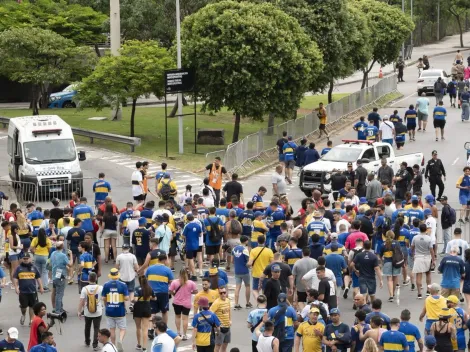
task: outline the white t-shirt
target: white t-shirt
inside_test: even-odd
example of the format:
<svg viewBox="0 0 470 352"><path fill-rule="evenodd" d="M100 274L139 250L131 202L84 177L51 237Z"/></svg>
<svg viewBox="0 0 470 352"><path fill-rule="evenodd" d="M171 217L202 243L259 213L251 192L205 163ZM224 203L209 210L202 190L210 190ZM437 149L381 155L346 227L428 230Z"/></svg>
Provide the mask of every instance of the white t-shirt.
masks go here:
<svg viewBox="0 0 470 352"><path fill-rule="evenodd" d="M102 346L101 352L117 352L117 350L116 346L109 341L109 342Z"/></svg>
<svg viewBox="0 0 470 352"><path fill-rule="evenodd" d="M127 225L127 230L129 231L130 237L130 243L132 243L133 233L139 226L138 219L129 219Z"/></svg>
<svg viewBox="0 0 470 352"><path fill-rule="evenodd" d="M450 253L451 248L454 246L458 247L460 250L461 257L465 262L465 250L469 248L469 246L468 242L462 239L454 239L450 241L449 241L446 248L446 253Z"/></svg>
<svg viewBox="0 0 470 352"><path fill-rule="evenodd" d="M85 317L98 317L102 315L102 311L103 309L101 295L103 288L102 286L95 284L90 284L84 287L83 286L80 296L80 298L85 300L84 313ZM88 302L87 298L88 294L94 292L95 292L96 301L97 303L96 308L96 312L91 314L88 310L87 302Z"/></svg>
<svg viewBox="0 0 470 352"><path fill-rule="evenodd" d="M331 223L329 219L324 217L321 220L325 225L329 232L330 230L331 232Z"/></svg>
<svg viewBox="0 0 470 352"><path fill-rule="evenodd" d="M350 226L351 228L351 223L344 219L342 219L338 221L336 225L336 232L340 233L340 225L344 224L346 228L346 232L349 232Z"/></svg>
<svg viewBox="0 0 470 352"><path fill-rule="evenodd" d="M286 194L286 183L284 177L276 172L272 175L272 184L277 184L279 194Z"/></svg>
<svg viewBox="0 0 470 352"><path fill-rule="evenodd" d="M301 315L304 320L308 317L311 308L310 303L307 303L307 304L303 309L301 312ZM327 313L329 312L328 304L325 303L317 300L317 301L312 302L313 304L323 306Z"/></svg>
<svg viewBox="0 0 470 352"><path fill-rule="evenodd" d="M307 281L311 280L311 284L309 288L315 289L318 290L320 280L318 278L316 272L316 268L311 270L308 273L303 276L303 280ZM330 269L326 268L325 269L325 276L336 284L336 278L334 274Z"/></svg>
<svg viewBox="0 0 470 352"><path fill-rule="evenodd" d="M214 207L215 205L214 198L210 195L206 197L201 197L204 199L203 203L206 208Z"/></svg>
<svg viewBox="0 0 470 352"><path fill-rule="evenodd" d="M136 197L144 193L140 184L132 184L132 193L133 197ZM132 182L138 181L136 182L142 182L143 180L142 174L140 170L137 170L133 172L131 178Z"/></svg>
<svg viewBox="0 0 470 352"><path fill-rule="evenodd" d="M172 213L167 209L160 209L160 208L153 212L152 219L154 222L157 217L158 216L162 216L163 214L167 214L170 219L172 217Z"/></svg>
<svg viewBox="0 0 470 352"><path fill-rule="evenodd" d="M136 275L135 270L134 268L137 263L137 260L135 255L131 253L127 252L128 253L122 253L118 255L116 259L116 263L119 264L120 279L123 281L128 282L134 280L134 279Z"/></svg>
<svg viewBox="0 0 470 352"><path fill-rule="evenodd" d="M175 343L173 339L166 333L162 333L162 334L157 335L154 339L152 343L151 350L153 351L154 346L159 345L163 346L162 347L161 351L164 352L173 352L175 347Z"/></svg>
<svg viewBox="0 0 470 352"><path fill-rule="evenodd" d="M382 139L393 139L393 132L395 128L394 127L393 123L389 121L385 121L381 123L379 130L382 131Z"/></svg>
<svg viewBox="0 0 470 352"><path fill-rule="evenodd" d="M436 236L437 224L436 220L433 216L429 216L425 221L426 225L429 229L430 226L431 230L430 237L431 237L431 241L432 245L435 245L436 243Z"/></svg>

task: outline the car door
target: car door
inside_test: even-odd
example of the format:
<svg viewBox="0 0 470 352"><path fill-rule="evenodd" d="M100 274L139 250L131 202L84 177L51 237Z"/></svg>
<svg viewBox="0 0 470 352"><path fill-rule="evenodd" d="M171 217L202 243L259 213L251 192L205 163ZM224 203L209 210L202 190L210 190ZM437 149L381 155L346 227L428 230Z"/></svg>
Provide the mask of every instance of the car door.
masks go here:
<svg viewBox="0 0 470 352"><path fill-rule="evenodd" d="M393 159L392 154L391 147L389 144L385 143L385 144L378 146L377 147L377 151L379 160L383 159L381 158L385 158L387 159L387 163L394 171L395 172L396 170L394 157Z"/></svg>
<svg viewBox="0 0 470 352"><path fill-rule="evenodd" d="M366 159L370 161L368 163L364 163L363 165L369 173L371 171L377 172L377 171L380 166L380 162L379 162L376 149L373 147L366 149L363 154L362 157L363 160Z"/></svg>

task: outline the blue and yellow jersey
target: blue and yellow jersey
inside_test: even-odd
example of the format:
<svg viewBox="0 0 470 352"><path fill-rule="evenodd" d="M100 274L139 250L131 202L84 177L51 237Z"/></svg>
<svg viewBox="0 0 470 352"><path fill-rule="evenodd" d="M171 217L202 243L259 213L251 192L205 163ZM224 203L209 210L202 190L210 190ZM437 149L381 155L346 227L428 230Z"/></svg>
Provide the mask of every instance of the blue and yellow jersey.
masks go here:
<svg viewBox="0 0 470 352"><path fill-rule="evenodd" d="M129 296L127 285L125 283L118 280L111 280L103 284L102 297L106 297L106 316L111 317L125 317L126 313L125 304L125 298Z"/></svg>
<svg viewBox="0 0 470 352"><path fill-rule="evenodd" d="M85 204L80 204L75 207L74 206L73 214L73 218L78 218L83 221L82 222L81 227L85 232L93 232L94 228L93 229L92 219L94 215L94 212L92 208Z"/></svg>
<svg viewBox="0 0 470 352"><path fill-rule="evenodd" d="M284 255L284 260L290 267L292 269L295 263L302 258L303 254L302 253L302 249L298 248L294 248L296 249L289 249Z"/></svg>
<svg viewBox="0 0 470 352"><path fill-rule="evenodd" d="M110 183L104 180L100 179L93 184L93 191L95 194L95 206L99 206L104 203L105 199L111 191L111 187Z"/></svg>
<svg viewBox="0 0 470 352"><path fill-rule="evenodd" d="M133 212L132 208L131 210L127 210L120 214L119 218L119 222L123 228L127 228L128 222L132 217Z"/></svg>
<svg viewBox="0 0 470 352"><path fill-rule="evenodd" d="M255 218L254 213L252 210L244 210L239 216L239 220L242 225L242 234L250 238L253 231L253 222Z"/></svg>
<svg viewBox="0 0 470 352"><path fill-rule="evenodd" d="M165 251L164 251L160 249L155 249L149 252L150 257L149 266L156 265L154 264L159 264L159 260L158 257L162 254L166 254Z"/></svg>
<svg viewBox="0 0 470 352"><path fill-rule="evenodd" d="M366 130L369 125L365 122L363 121L358 121L353 127L353 129L357 131L357 136L358 140L366 140L367 136L367 134Z"/></svg>
<svg viewBox="0 0 470 352"><path fill-rule="evenodd" d="M68 241L70 241L70 248L72 251L77 253L79 244L82 241L84 241L85 232L82 228L78 227L73 227L68 231L66 239Z"/></svg>
<svg viewBox="0 0 470 352"><path fill-rule="evenodd" d="M297 314L294 308L290 306L286 310L285 314L276 317L276 313L282 308L280 306L276 306L268 310L268 315L270 320L272 321L276 318L278 318L274 321L274 325L277 326L281 320L285 320L285 340L294 340L294 322L297 321Z"/></svg>
<svg viewBox="0 0 470 352"><path fill-rule="evenodd" d="M295 150L297 147L297 146L294 142L290 141L286 143L285 143L283 147L284 160L287 161L294 160L294 156Z"/></svg>
<svg viewBox="0 0 470 352"><path fill-rule="evenodd" d="M311 221L307 226L308 236L310 237L315 234L317 234L321 237L319 243L324 244L325 244L326 240L327 229L325 224L321 221Z"/></svg>
<svg viewBox="0 0 470 352"><path fill-rule="evenodd" d="M406 209L402 208L400 208L393 212L392 215L391 220L393 225L395 223L399 215L401 215L404 217L405 223L406 224L408 224L409 221L408 216L408 212Z"/></svg>
<svg viewBox="0 0 470 352"><path fill-rule="evenodd" d="M169 284L174 278L173 274L170 268L162 264L157 264L149 267L146 272L145 276L147 277L149 284L152 288L155 293L167 293L169 289Z"/></svg>
<svg viewBox="0 0 470 352"><path fill-rule="evenodd" d="M331 243L324 247L323 254L325 256L332 253L331 247ZM340 244L341 243L336 243L338 247L338 250L334 253L341 254L345 250L344 245Z"/></svg>
<svg viewBox="0 0 470 352"><path fill-rule="evenodd" d="M434 108L433 115L434 119L439 120L445 120L446 118L447 113L446 109L442 106L437 106Z"/></svg>
<svg viewBox="0 0 470 352"><path fill-rule="evenodd" d="M30 268L22 265L18 265L12 277L18 280L19 288L20 293L37 293L36 286L36 279L40 279L40 274L37 268L33 264Z"/></svg>
<svg viewBox="0 0 470 352"><path fill-rule="evenodd" d="M407 212L408 224L412 224L414 219L419 219L420 221L424 221L424 213L421 207L415 208L411 207L407 209Z"/></svg>
<svg viewBox="0 0 470 352"><path fill-rule="evenodd" d="M365 131L366 133L366 140L375 140L377 135L378 135L378 129L377 127L373 125L368 125L370 126L367 126Z"/></svg>
<svg viewBox="0 0 470 352"><path fill-rule="evenodd" d="M204 310L194 315L192 323L193 328L196 330L196 346L208 346L215 345L214 335L211 333L214 326L219 327L221 323L217 316L212 312L208 310Z"/></svg>
<svg viewBox="0 0 470 352"><path fill-rule="evenodd" d="M136 257L141 258L145 258L149 252L150 250L150 231L144 227L140 227L135 230L134 231L132 235L132 243L135 247L135 253Z"/></svg>
<svg viewBox="0 0 470 352"><path fill-rule="evenodd" d="M281 256L280 260L285 261L285 256L290 249L291 248L287 245L284 247L280 246L278 249L279 252Z"/></svg>
<svg viewBox="0 0 470 352"><path fill-rule="evenodd" d="M33 211L27 215L27 219L30 221L33 228L33 232L32 233L33 237L36 237L38 233L38 231L44 219L44 215L39 211L37 210L35 210Z"/></svg>
<svg viewBox="0 0 470 352"><path fill-rule="evenodd" d="M251 242L257 242L258 237L262 235L265 236L265 235L268 231L268 227L262 221L258 220L254 220L253 223L253 229L251 237Z"/></svg>
<svg viewBox="0 0 470 352"><path fill-rule="evenodd" d="M404 132L397 133L395 137L395 141L398 143L402 143L406 141L406 137L407 131L402 131Z"/></svg>
<svg viewBox="0 0 470 352"><path fill-rule="evenodd" d="M389 316L379 311L374 311L372 312L371 312L366 315L365 323L370 324L371 318L375 316L379 316L382 320L384 325L380 326L384 329L390 329L390 322L391 320Z"/></svg>
<svg viewBox="0 0 470 352"><path fill-rule="evenodd" d="M141 217L145 218L147 222L146 227L146 228L150 228L150 225L151 227L153 221L152 218L154 213L153 209L144 208L141 212Z"/></svg>
<svg viewBox="0 0 470 352"><path fill-rule="evenodd" d="M459 177L456 183L456 186L459 187L459 186L464 187L469 187L470 185L470 176L463 175ZM467 196L470 194L470 190L466 189L459 189L459 196Z"/></svg>
<svg viewBox="0 0 470 352"><path fill-rule="evenodd" d="M400 230L400 235L399 233L398 241L401 247L407 247L412 244L409 241L409 231L407 228L403 227Z"/></svg>
<svg viewBox="0 0 470 352"><path fill-rule="evenodd" d="M206 246L213 246L220 245L221 241L221 240L215 243L210 240L210 236L212 228L212 225L218 227L219 233L223 234L224 229L224 225L221 219L216 216L213 215L206 218L203 223L205 228L205 235L206 233L205 242Z"/></svg>
<svg viewBox="0 0 470 352"><path fill-rule="evenodd" d="M457 307L449 309L452 316L450 322L452 322L456 328L456 340L452 340L453 349L454 351L461 350L466 350L465 331L464 329L465 325L465 313L461 307Z"/></svg>
<svg viewBox="0 0 470 352"><path fill-rule="evenodd" d="M254 204L254 209L259 210L263 210L266 208L263 201L262 196L261 196L257 193L252 197L252 201Z"/></svg>
<svg viewBox="0 0 470 352"><path fill-rule="evenodd" d="M380 339L379 344L383 349L384 352L389 352L404 351L408 347L408 343L405 335L401 332L394 330L389 330L391 331L386 331L382 334Z"/></svg>
<svg viewBox="0 0 470 352"><path fill-rule="evenodd" d="M403 333L405 336L409 346L409 352L414 352L415 350L415 345L421 337L421 335L417 326L411 323L402 321L400 324L400 327L398 331Z"/></svg>
<svg viewBox="0 0 470 352"><path fill-rule="evenodd" d="M229 209L225 207L218 207L220 208L216 208L216 214L222 221L224 225L229 219L229 215L230 209Z"/></svg>
<svg viewBox="0 0 470 352"><path fill-rule="evenodd" d="M25 350L24 346L20 341L16 340L10 343L5 339L1 341L0 342L0 352L25 352Z"/></svg>
<svg viewBox="0 0 470 352"><path fill-rule="evenodd" d="M392 114L391 116L390 114L389 120L394 123L402 122L402 118L397 114Z"/></svg>
<svg viewBox="0 0 470 352"><path fill-rule="evenodd" d="M268 220L268 221L274 226L270 228L269 232L269 236L273 238L277 238L281 233L281 224L286 221L285 220L285 216L283 212L278 210L275 210L271 215Z"/></svg>
<svg viewBox="0 0 470 352"><path fill-rule="evenodd" d="M82 264L83 265L81 273L80 280L86 282L88 281L89 274L93 269L93 264L95 260L91 254L87 252L86 252L80 255L80 264Z"/></svg>
<svg viewBox="0 0 470 352"><path fill-rule="evenodd" d="M407 123L407 126L411 126L416 125L416 122L417 114L416 110L407 110L405 113L405 119Z"/></svg>
<svg viewBox="0 0 470 352"><path fill-rule="evenodd" d="M393 251L393 247L399 245L396 241L393 241L391 247L389 248L388 249L385 242L380 251L380 255L383 259L384 263L386 262L390 262L392 261Z"/></svg>

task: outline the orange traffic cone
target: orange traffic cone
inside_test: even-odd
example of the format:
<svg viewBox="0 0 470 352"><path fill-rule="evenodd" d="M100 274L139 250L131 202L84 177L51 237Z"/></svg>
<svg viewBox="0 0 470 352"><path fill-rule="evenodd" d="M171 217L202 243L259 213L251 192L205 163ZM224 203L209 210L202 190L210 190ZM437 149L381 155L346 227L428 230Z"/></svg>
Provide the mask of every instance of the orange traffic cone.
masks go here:
<svg viewBox="0 0 470 352"><path fill-rule="evenodd" d="M382 66L381 68L380 66L378 78L381 78L379 79L383 78Z"/></svg>

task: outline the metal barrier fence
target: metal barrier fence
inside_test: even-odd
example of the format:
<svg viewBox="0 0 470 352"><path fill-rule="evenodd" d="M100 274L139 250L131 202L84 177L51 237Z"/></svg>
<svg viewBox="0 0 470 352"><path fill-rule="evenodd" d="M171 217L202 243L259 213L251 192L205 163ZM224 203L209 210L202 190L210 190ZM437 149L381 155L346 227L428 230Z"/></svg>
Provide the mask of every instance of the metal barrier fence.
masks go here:
<svg viewBox="0 0 470 352"><path fill-rule="evenodd" d="M316 113L310 113L302 117L284 122L271 128L260 129L257 133L249 135L235 143L229 144L224 152L218 151L207 153L206 158L207 162L211 162L216 156L220 156L223 160L224 165L228 171L233 172L242 167L245 163L249 163L253 160L260 159L267 153L275 151L276 147L276 141L282 136L282 132L285 131L296 140L309 136L318 131L319 125L319 120ZM380 80L377 84L361 90L332 103L326 106L328 123L327 127L339 122L342 118L352 113L365 106L373 103L384 96L396 90L397 86L397 77L393 75Z"/></svg>

